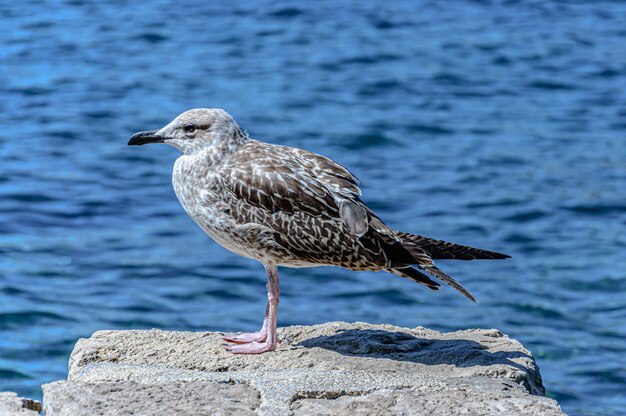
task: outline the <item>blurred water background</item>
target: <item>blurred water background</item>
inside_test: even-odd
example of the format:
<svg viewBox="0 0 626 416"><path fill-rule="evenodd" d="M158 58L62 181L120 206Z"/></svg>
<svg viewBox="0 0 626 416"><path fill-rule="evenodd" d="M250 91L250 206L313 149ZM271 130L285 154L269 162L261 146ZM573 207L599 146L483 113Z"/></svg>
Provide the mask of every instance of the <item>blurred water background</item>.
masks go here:
<svg viewBox="0 0 626 416"><path fill-rule="evenodd" d="M475 306L449 288L436 294L397 276L330 269L282 269L279 325L312 324L334 320L380 322L412 327L420 325L446 331L475 327L498 328L523 342L537 357L548 392L571 415L618 415L626 409L626 45L626 3L611 1L475 1L311 2L266 0L233 3L226 1L43 1L3 2L0 6L0 349L0 389L41 398L40 384L65 377L68 357L76 340L100 329L157 328L172 330L254 330L260 325L265 303L265 276L261 265L225 251L203 234L183 212L170 186L171 167L178 153L166 146L130 148L125 145L132 132L159 127L191 107L224 107L255 138L320 152L351 168L363 180L364 200L395 228L508 253L513 260L493 262L441 262L442 266L471 290L481 302Z"/></svg>

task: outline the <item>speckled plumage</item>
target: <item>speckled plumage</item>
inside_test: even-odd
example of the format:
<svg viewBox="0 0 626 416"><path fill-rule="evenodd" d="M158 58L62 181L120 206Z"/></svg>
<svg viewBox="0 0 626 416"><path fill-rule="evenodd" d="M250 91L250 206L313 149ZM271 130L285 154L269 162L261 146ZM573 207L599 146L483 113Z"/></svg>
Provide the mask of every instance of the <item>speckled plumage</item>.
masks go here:
<svg viewBox="0 0 626 416"><path fill-rule="evenodd" d="M353 205L355 210L369 211L359 199L360 191L353 176L346 170L328 159L303 150L269 144L247 139L241 146L217 166L205 170L196 168L206 164L206 154L179 157L174 168L173 181L177 195L191 217L208 233L221 244L237 253L271 265L298 267L317 265L334 265L357 270L378 270L392 267L393 261L387 257L383 244L398 244L393 236L393 232L380 223L377 229L368 230L361 236L351 231L347 221L342 218L340 205ZM188 189L203 189L201 199ZM364 217L353 221L369 222L370 218Z"/></svg>
<svg viewBox="0 0 626 416"><path fill-rule="evenodd" d="M307 267L329 265L355 270L386 271L415 281L436 290L440 285L417 269L421 269L445 282L472 300L473 296L457 282L436 267L433 260L439 258L474 259L478 258L495 259L509 257L498 253L468 247L392 230L362 201L357 178L345 168L328 158L305 150L265 143L249 138L225 111L217 109L196 109L184 113L160 130L138 133L128 144L163 142L175 146L183 153L176 161L173 171L173 185L177 196L185 210L202 229L222 246L240 255L257 260L264 264L269 275L276 274L276 298L278 289L276 266Z"/></svg>

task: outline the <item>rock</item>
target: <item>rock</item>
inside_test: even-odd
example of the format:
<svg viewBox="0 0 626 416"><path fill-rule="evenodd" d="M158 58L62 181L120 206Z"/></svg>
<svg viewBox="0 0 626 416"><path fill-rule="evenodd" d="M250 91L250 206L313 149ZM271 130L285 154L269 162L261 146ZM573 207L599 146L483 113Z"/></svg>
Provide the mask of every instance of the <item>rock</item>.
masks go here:
<svg viewBox="0 0 626 416"><path fill-rule="evenodd" d="M295 326L279 330L280 345L276 351L260 355L232 355L224 350L220 334L207 332L133 331L97 331L91 338L79 340L71 356L68 382L58 382L44 386L44 401L47 416L79 414L92 415L105 413L126 414L259 414L264 415L299 414L431 414L435 409L438 414L484 414L563 415L557 403L542 396L544 391L539 371L531 354L518 342L495 330L470 330L442 333L423 328L410 329L384 325L334 322L315 326Z"/></svg>
<svg viewBox="0 0 626 416"><path fill-rule="evenodd" d="M149 385L130 382L100 383L69 383L65 381L58 381L43 386L45 397L54 399L45 401L44 411L46 416L67 415L161 415L239 415L254 416L259 405L259 393L251 387L241 384L222 384L210 382L185 383L177 382Z"/></svg>
<svg viewBox="0 0 626 416"><path fill-rule="evenodd" d="M17 394L13 392L0 392L0 416L38 416L41 410L41 402L30 399L17 397Z"/></svg>
<svg viewBox="0 0 626 416"><path fill-rule="evenodd" d="M323 399L304 399L296 401L292 408L294 415L319 416L327 415L344 416L360 415L365 416L400 415L511 415L548 415L561 414L560 410L554 401L543 397L526 396L513 393L509 394L498 394L459 390L418 392L410 389L397 391L383 390L357 397L345 395L333 400Z"/></svg>

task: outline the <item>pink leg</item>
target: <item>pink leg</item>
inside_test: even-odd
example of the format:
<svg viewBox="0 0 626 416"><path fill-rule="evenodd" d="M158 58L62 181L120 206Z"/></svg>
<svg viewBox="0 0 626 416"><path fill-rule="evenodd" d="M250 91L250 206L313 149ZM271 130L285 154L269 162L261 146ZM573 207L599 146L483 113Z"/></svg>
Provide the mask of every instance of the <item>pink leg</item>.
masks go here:
<svg viewBox="0 0 626 416"><path fill-rule="evenodd" d="M257 354L269 351L273 351L276 347L277 343L276 324L277 326L277 311L279 300L279 289L278 272L276 266L265 266L269 281L267 285L268 293L268 305L266 309L266 317L261 333L265 330L266 335L264 340L253 340L244 344L227 347L227 351L238 354Z"/></svg>

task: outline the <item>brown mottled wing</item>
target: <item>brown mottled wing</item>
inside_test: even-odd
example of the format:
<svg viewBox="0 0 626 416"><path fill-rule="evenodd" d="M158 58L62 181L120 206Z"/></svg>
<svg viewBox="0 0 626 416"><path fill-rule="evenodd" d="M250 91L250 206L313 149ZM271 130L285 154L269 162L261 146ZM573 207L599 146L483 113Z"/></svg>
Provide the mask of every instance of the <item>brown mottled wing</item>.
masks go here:
<svg viewBox="0 0 626 416"><path fill-rule="evenodd" d="M358 185L358 179L349 170L328 158L318 154L302 149L288 148L288 152L295 157L291 161L298 163L298 167L305 169L309 172L319 181L336 193L349 198L353 198L361 195L361 191Z"/></svg>
<svg viewBox="0 0 626 416"><path fill-rule="evenodd" d="M347 169L328 158L302 149L289 148L289 153L294 157L290 160L297 164L294 168L304 169L311 176L334 194L335 200L339 200L339 216L351 232L360 237L364 235L368 230L370 226L371 212L360 199L361 191L358 185L358 179ZM391 230L387 229L385 230L391 232Z"/></svg>
<svg viewBox="0 0 626 416"><path fill-rule="evenodd" d="M227 186L235 196L255 206L263 208L271 213L282 211L289 214L301 212L316 216L325 214L338 215L339 207L331 191L320 179L315 177L311 170L299 166L288 148L254 141L249 141L238 152L229 159L223 171L227 173Z"/></svg>
<svg viewBox="0 0 626 416"><path fill-rule="evenodd" d="M277 239L299 257L308 261L359 269L374 269L396 264L414 263L413 257L402 245L395 235L359 198L360 192L356 178L346 169L325 157L303 150L250 141L246 144L224 164L222 171L226 186L235 197L239 218L241 222L251 221L266 225L277 232Z"/></svg>

